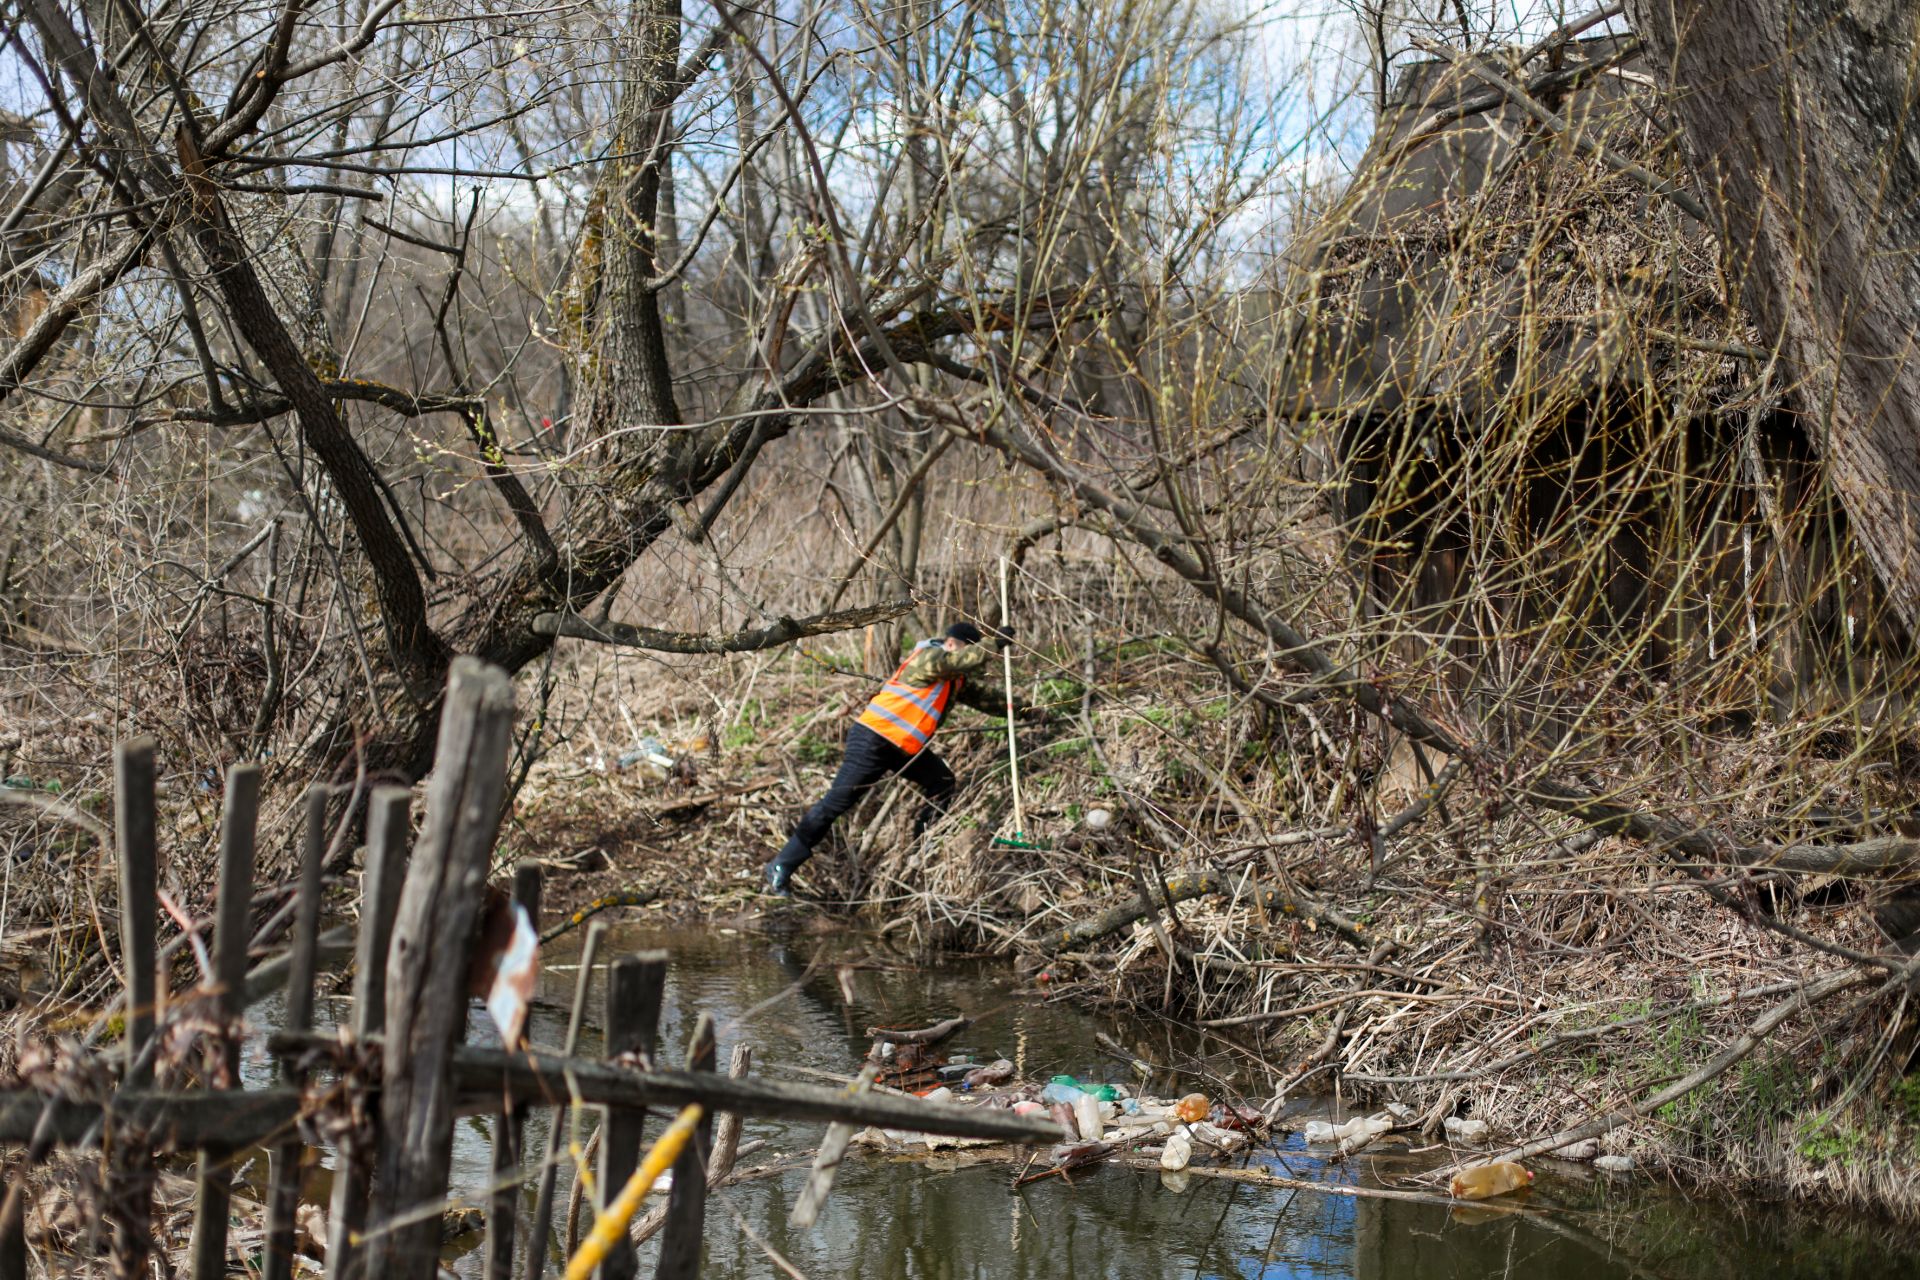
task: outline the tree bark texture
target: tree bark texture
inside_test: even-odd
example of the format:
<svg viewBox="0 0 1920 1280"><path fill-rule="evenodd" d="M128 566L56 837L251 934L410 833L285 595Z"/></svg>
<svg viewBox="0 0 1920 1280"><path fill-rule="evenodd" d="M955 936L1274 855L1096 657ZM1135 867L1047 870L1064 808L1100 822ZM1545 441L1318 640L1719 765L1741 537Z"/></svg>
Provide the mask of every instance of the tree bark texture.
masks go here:
<svg viewBox="0 0 1920 1280"><path fill-rule="evenodd" d="M1914 349L1920 311L1920 139L1914 138L1917 10L1901 0L1630 0L1626 6L1656 74L1665 75L1699 185L1717 219L1728 269L1769 347L1776 343L1792 380L1793 395L1858 535L1899 615L1911 631L1920 619L1920 364Z"/></svg>

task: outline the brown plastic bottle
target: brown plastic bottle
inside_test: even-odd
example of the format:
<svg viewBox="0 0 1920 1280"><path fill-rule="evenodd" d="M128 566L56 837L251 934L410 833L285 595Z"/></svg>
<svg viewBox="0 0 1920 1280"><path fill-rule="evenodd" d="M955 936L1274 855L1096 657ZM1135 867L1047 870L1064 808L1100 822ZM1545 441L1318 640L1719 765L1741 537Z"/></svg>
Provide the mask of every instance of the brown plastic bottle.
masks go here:
<svg viewBox="0 0 1920 1280"><path fill-rule="evenodd" d="M1535 1174L1512 1161L1499 1161L1465 1168L1454 1175L1449 1186L1450 1194L1458 1199L1472 1201L1503 1195L1531 1185Z"/></svg>

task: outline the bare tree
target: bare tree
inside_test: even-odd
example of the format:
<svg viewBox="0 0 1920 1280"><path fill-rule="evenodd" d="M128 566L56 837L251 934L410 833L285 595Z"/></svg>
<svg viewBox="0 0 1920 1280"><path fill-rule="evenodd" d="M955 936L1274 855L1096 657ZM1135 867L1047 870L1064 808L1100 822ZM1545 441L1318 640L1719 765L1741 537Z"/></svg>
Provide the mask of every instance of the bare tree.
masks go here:
<svg viewBox="0 0 1920 1280"><path fill-rule="evenodd" d="M1839 494L1896 606L1909 627L1920 624L1920 365L1914 351L1920 318L1920 162L1911 141L1916 97L1915 28L1902 6L1871 8L1787 0L1704 3L1636 0L1628 5L1637 32L1647 41L1689 145L1696 182L1715 213L1730 277L1745 284L1742 299L1790 371L1794 398L1829 466Z"/></svg>

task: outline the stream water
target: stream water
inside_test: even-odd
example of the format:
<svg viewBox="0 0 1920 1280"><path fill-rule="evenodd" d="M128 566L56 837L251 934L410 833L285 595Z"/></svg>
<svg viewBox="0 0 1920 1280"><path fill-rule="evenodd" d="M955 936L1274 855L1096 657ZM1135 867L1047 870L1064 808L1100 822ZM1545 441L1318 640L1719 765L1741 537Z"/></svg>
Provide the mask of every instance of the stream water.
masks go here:
<svg viewBox="0 0 1920 1280"><path fill-rule="evenodd" d="M790 1229L786 1217L806 1173L799 1167L720 1191L708 1202L705 1277L790 1276L768 1253L776 1252L802 1276L947 1279L1002 1277L1377 1277L1381 1280L1464 1280L1471 1277L1920 1277L1920 1252L1913 1235L1882 1225L1687 1197L1639 1176L1616 1180L1579 1166L1545 1162L1521 1212L1292 1192L1200 1177L1173 1191L1156 1174L1109 1167L1009 1190L1015 1169L949 1152L907 1160L853 1150L816 1227ZM1105 1030L1151 1061L1195 1064L1250 1086L1258 1084L1232 1056L1195 1057L1193 1037L1021 995L1003 967L971 963L916 968L856 934L781 937L719 929L671 932L623 929L612 932L602 958L652 946L672 952L661 1030L663 1046L682 1046L699 1011L716 1017L722 1070L734 1043L751 1044L756 1076L820 1081L806 1072L852 1073L866 1049L868 1025L915 1026L964 1010L976 1021L948 1047L986 1060L1013 1058L1026 1079L1061 1073L1129 1083L1127 1066L1099 1052L1094 1033ZM1250 1162L1292 1178L1380 1186L1438 1159L1399 1149L1331 1166L1288 1134ZM549 952L534 1020L535 1043L560 1045L578 966L572 954ZM488 1176L490 1120L475 1117L456 1131L455 1194L479 1205ZM740 1163L749 1168L816 1146L822 1126L752 1122L744 1135L767 1143ZM451 1242L446 1261L463 1276L480 1276L479 1235ZM548 1119L539 1111L528 1125L528 1152L545 1151ZM1186 1079L1154 1081L1156 1093L1193 1087ZM250 1053L248 1071L264 1083L265 1061ZM642 1253L642 1275L650 1274L657 1239ZM307 1192L324 1205L324 1173ZM272 1022L271 1006L253 1010L256 1025ZM491 1028L475 1006L475 1039ZM569 1174L563 1165L558 1203L564 1207ZM591 1029L582 1051L599 1052ZM597 985L588 1009L602 1008Z"/></svg>

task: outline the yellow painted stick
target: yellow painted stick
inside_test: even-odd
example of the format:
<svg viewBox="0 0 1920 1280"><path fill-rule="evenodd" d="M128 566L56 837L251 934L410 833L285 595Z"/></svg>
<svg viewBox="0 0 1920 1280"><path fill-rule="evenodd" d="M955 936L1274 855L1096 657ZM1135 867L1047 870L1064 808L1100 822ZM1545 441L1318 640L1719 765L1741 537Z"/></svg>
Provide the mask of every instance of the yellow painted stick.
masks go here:
<svg viewBox="0 0 1920 1280"><path fill-rule="evenodd" d="M622 1236L653 1185L673 1164L694 1134L703 1117L703 1107L696 1103L685 1107L648 1151L639 1166L611 1205L598 1216L592 1230L568 1264L565 1280L587 1280Z"/></svg>

